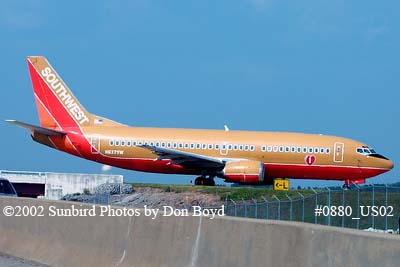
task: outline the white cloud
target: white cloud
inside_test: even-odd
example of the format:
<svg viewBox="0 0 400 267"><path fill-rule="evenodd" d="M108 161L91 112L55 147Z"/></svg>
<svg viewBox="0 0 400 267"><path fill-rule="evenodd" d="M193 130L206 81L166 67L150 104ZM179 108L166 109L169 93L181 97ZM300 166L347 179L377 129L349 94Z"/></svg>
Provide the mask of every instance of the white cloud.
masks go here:
<svg viewBox="0 0 400 267"><path fill-rule="evenodd" d="M105 172L107 172L111 170L113 168L111 166L107 165L103 165L102 167L102 171Z"/></svg>

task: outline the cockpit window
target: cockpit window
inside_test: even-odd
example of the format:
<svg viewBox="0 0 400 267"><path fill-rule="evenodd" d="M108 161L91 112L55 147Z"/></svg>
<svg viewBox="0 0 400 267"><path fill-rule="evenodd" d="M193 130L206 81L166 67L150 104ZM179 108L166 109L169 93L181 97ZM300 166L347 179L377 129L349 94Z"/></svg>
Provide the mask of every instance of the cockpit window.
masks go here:
<svg viewBox="0 0 400 267"><path fill-rule="evenodd" d="M369 147L360 147L356 149L357 153L361 154L366 155L376 154L376 151L373 149Z"/></svg>

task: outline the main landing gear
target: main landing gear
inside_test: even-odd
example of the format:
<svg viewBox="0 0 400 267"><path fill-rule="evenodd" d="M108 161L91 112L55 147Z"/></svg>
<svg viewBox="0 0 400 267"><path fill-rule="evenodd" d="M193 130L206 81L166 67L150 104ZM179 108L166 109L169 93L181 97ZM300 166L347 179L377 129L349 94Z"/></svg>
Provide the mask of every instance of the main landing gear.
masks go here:
<svg viewBox="0 0 400 267"><path fill-rule="evenodd" d="M208 178L204 176L200 176L195 179L195 185L213 186L215 186L214 176L213 178L213 176L209 176Z"/></svg>
<svg viewBox="0 0 400 267"><path fill-rule="evenodd" d="M342 189L345 190L349 190L350 189L350 185L348 184L343 184Z"/></svg>

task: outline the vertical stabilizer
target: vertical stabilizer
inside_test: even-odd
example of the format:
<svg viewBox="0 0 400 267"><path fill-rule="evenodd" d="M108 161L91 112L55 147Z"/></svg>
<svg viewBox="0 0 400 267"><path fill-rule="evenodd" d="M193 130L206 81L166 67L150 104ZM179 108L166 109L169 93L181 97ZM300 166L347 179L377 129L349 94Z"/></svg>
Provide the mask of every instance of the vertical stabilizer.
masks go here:
<svg viewBox="0 0 400 267"><path fill-rule="evenodd" d="M48 62L45 57L39 56L29 56L27 59L31 78L41 126L45 127L58 128L62 129L68 127L78 127L90 125L91 115L79 102L51 65Z"/></svg>

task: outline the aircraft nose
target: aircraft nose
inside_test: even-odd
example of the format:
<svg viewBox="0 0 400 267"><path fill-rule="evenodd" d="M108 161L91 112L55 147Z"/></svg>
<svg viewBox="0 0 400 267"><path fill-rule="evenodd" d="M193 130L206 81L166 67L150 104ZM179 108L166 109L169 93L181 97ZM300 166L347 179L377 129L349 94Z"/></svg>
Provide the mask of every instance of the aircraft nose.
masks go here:
<svg viewBox="0 0 400 267"><path fill-rule="evenodd" d="M391 160L387 160L386 163L386 168L389 169L389 170L394 168L394 165L392 161Z"/></svg>

